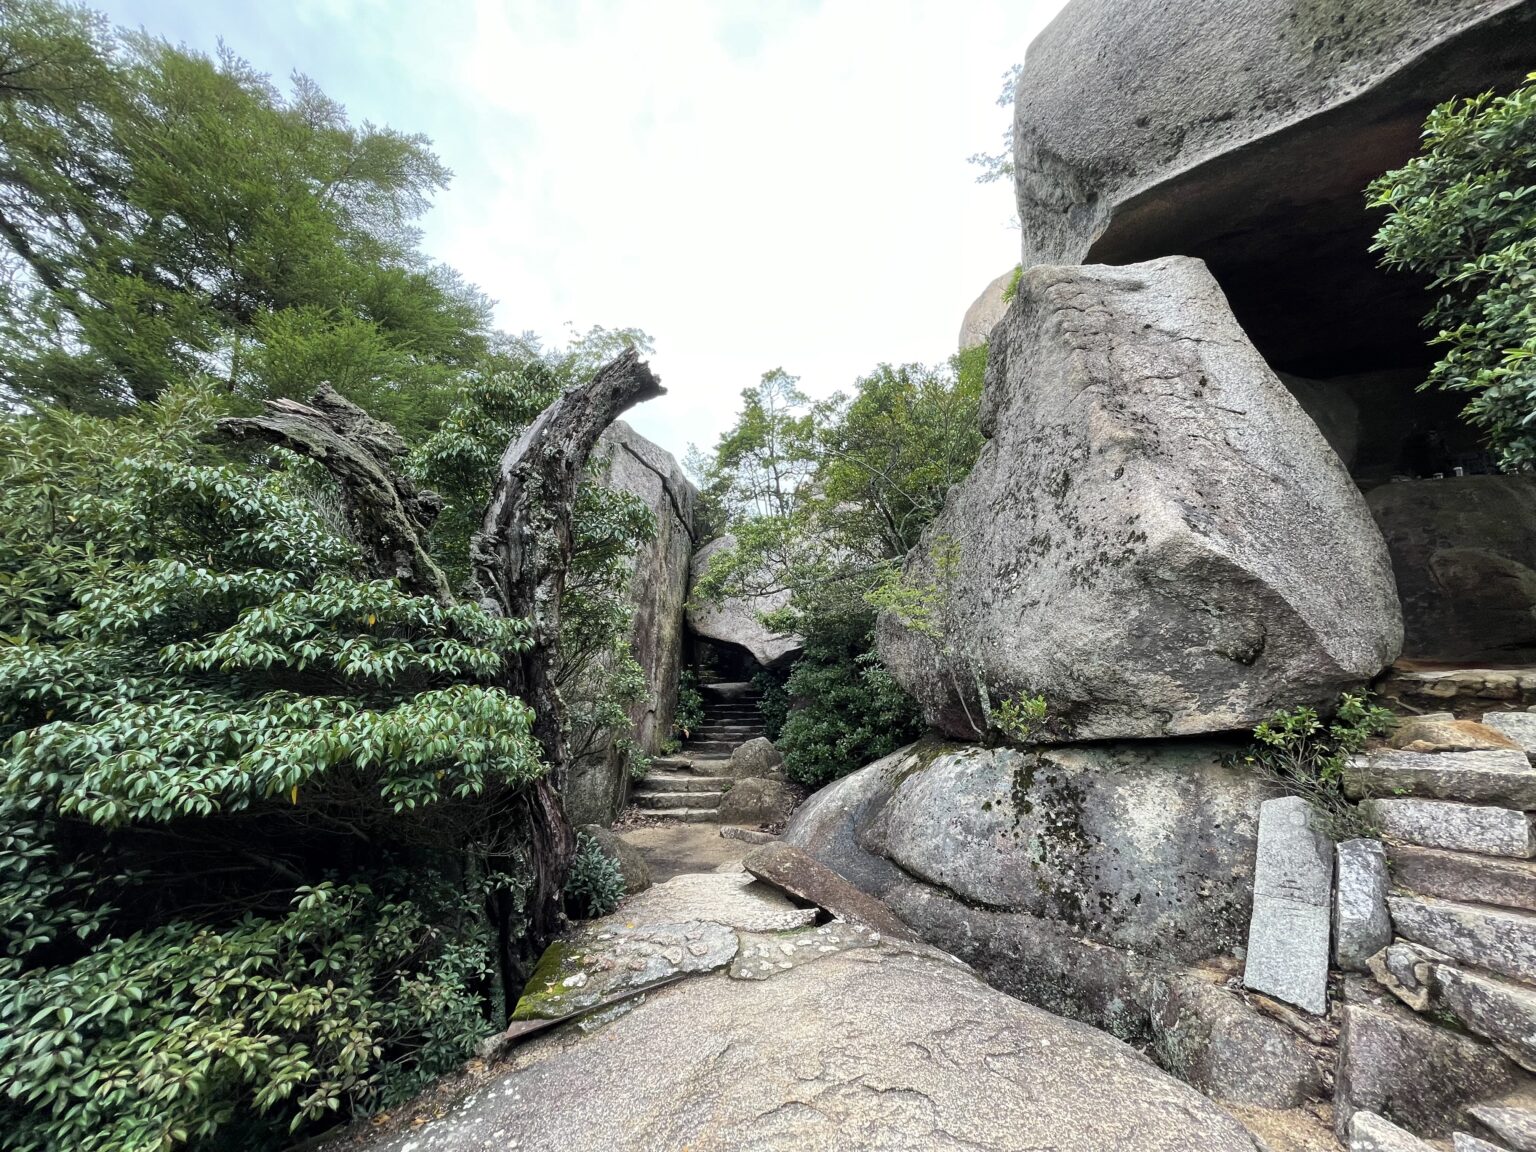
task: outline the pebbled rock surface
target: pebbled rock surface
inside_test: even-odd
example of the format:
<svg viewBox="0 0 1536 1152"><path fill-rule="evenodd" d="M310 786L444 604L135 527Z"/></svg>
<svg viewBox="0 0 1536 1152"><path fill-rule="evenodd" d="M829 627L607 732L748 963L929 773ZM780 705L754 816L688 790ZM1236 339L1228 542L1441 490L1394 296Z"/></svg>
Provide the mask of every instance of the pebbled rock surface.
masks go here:
<svg viewBox="0 0 1536 1152"><path fill-rule="evenodd" d="M980 419L987 441L973 470L906 561L905 578L915 588L932 588L943 644L882 612L876 634L882 660L936 728L972 740L985 728L976 682L984 682L992 700L1043 694L1053 709L1047 741L1158 737L1248 728L1280 707L1333 698L1339 690L1372 677L1398 654L1402 625L1386 549L1355 485L1312 421L1251 346L1206 267L1195 259L1172 257L1124 267L1036 267L1026 272L1009 313L995 331Z"/></svg>
<svg viewBox="0 0 1536 1152"><path fill-rule="evenodd" d="M687 623L695 633L705 638L737 645L747 649L761 665L771 667L787 661L803 649L802 637L774 633L762 623L760 616L784 607L790 597L786 590L767 595L728 598L716 603L700 603L697 597L689 598L686 611ZM692 579L696 584L718 552L736 547L735 537L728 534L707 543L695 553L692 560Z"/></svg>
<svg viewBox="0 0 1536 1152"><path fill-rule="evenodd" d="M748 931L773 931L790 929L813 923L816 909L798 908L776 890L755 880L743 871L710 873L685 873L627 899L614 916L625 922L642 924L702 920Z"/></svg>
<svg viewBox="0 0 1536 1152"><path fill-rule="evenodd" d="M1257 1152L1258 1145L1235 1120L1122 1044L1101 1033L1025 1006L939 959L881 949L852 948L763 981L703 977L660 989L622 1016L579 1040L559 1033L518 1048L506 1073L485 1082L446 1114L405 1131L362 1138L361 1145L380 1152L467 1152L484 1148L563 1152L579 1149L689 1149L693 1152L841 1152L847 1150L967 1149L971 1152L1189 1152Z"/></svg>

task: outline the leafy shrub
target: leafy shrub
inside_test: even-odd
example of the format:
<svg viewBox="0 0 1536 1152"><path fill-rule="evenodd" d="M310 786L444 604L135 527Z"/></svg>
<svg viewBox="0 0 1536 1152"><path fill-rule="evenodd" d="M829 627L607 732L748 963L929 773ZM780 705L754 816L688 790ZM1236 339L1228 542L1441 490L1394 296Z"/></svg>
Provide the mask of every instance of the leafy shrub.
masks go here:
<svg viewBox="0 0 1536 1152"><path fill-rule="evenodd" d="M787 688L787 682L790 672L783 669L760 669L753 675L752 684L759 694L758 708L767 737L778 742L793 702Z"/></svg>
<svg viewBox="0 0 1536 1152"><path fill-rule="evenodd" d="M1488 93L1439 105L1425 122L1422 154L1374 181L1368 191L1370 205L1390 210L1372 245L1385 266L1427 274L1436 297L1425 323L1437 332L1430 343L1446 348L1425 384L1472 395L1462 414L1485 432L1509 470L1536 464L1536 312L1530 305L1536 293L1536 231L1532 224L1536 201L1536 84L1528 83L1505 97Z"/></svg>
<svg viewBox="0 0 1536 1152"><path fill-rule="evenodd" d="M491 685L503 662L528 644L525 623L401 592L394 582L364 579L356 551L303 496L318 482L305 464L272 450L247 468L217 458L204 441L214 404L210 398L179 390L116 421L48 412L0 423L0 633L0 942L0 1148L146 1151L238 1133L254 1148L308 1126L391 1103L462 1058L495 1007L495 934L512 932L528 847L518 840L518 790L543 774L527 706ZM507 911L495 924L485 914L490 902Z"/></svg>
<svg viewBox="0 0 1536 1152"><path fill-rule="evenodd" d="M808 637L805 651L794 666L784 686L784 696L793 702L775 742L785 758L785 771L793 780L814 787L841 777L917 738L924 728L913 704L873 654L873 614L868 611L837 623L826 620Z"/></svg>
<svg viewBox="0 0 1536 1152"><path fill-rule="evenodd" d="M570 915L578 919L587 919L605 916L614 910L625 893L625 881L617 863L603 852L596 839L585 833L577 833L577 850L566 883L565 894Z"/></svg>
<svg viewBox="0 0 1536 1152"><path fill-rule="evenodd" d="M1325 724L1314 707L1303 706L1287 711L1279 711L1253 729L1255 742L1250 751L1233 758L1235 763L1255 769L1307 801L1315 813L1320 829L1336 840L1376 834L1366 812L1344 794L1344 775L1349 758L1363 749L1369 739L1388 731L1394 720L1389 710L1369 704L1363 696L1343 694L1331 722Z"/></svg>
<svg viewBox="0 0 1536 1152"><path fill-rule="evenodd" d="M1033 741L1045 724L1048 712L1047 703L1043 696L1037 695L1031 697L1003 699L990 713L989 719L994 730L1006 740L1020 744L1027 744Z"/></svg>
<svg viewBox="0 0 1536 1152"><path fill-rule="evenodd" d="M673 733L686 740L693 731L701 727L704 721L704 705L695 674L689 669L680 673L677 704L674 716Z"/></svg>

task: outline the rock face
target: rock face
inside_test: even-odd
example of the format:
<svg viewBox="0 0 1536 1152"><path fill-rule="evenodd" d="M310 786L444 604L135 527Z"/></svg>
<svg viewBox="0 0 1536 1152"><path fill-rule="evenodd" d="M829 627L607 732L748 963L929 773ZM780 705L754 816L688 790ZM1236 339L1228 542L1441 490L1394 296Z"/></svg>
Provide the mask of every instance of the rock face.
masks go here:
<svg viewBox="0 0 1536 1152"><path fill-rule="evenodd" d="M1106 739L1189 734L1250 727L1277 708L1327 698L1376 674L1399 651L1401 623L1386 550L1357 490L1318 430L1249 344L1208 271L1196 260L1170 258L1127 267L1035 268L1027 271L1008 315L995 331L981 418L989 443L906 564L906 580L937 600L942 641L884 612L877 631L881 658L933 724L951 735L974 740L985 723L976 683L984 682L992 700L1043 693L1053 713L1055 739Z"/></svg>
<svg viewBox="0 0 1536 1152"><path fill-rule="evenodd" d="M1308 802L1291 795L1266 801L1261 807L1252 917L1248 935L1244 985L1318 1014L1326 1012L1334 845L1313 829Z"/></svg>
<svg viewBox="0 0 1536 1152"><path fill-rule="evenodd" d="M756 737L741 744L732 752L725 769L725 775L739 779L768 776L778 772L784 762L784 756L767 737Z"/></svg>
<svg viewBox="0 0 1536 1152"><path fill-rule="evenodd" d="M721 823L747 825L776 824L788 819L795 806L795 795L784 782L769 778L755 777L737 781L720 801L718 818Z"/></svg>
<svg viewBox="0 0 1536 1152"><path fill-rule="evenodd" d="M1516 86L1529 69L1533 11L1520 0L1375 0L1367 4L1277 0L1073 0L1030 47L1015 103L1016 182L1025 269L1037 264L1124 263L1177 253L1205 258L1230 295L1240 321L1275 366L1308 377L1402 362L1423 346L1421 282L1381 272L1367 246L1378 218L1367 212L1361 191L1370 180L1414 154L1425 114L1444 98Z"/></svg>
<svg viewBox="0 0 1536 1152"><path fill-rule="evenodd" d="M1212 982L1209 965L1227 965L1244 940L1250 907L1259 806L1272 792L1256 775L1223 766L1227 745L1187 742L1055 748L1035 753L925 742L902 750L820 790L797 811L783 838L888 905L926 940L974 965L993 984L1031 1003L1096 1025L1155 1054L1161 1064L1225 1099L1290 1108L1321 1089L1317 1064L1295 1034Z"/></svg>
<svg viewBox="0 0 1536 1152"><path fill-rule="evenodd" d="M717 603L700 603L692 599L687 606L687 623L698 636L743 647L764 667L772 667L793 658L803 647L803 639L798 636L775 634L762 623L761 616L784 607L789 599L788 591L779 591L767 595L729 598ZM735 537L728 534L706 544L693 556L692 571L695 582L706 572L713 557L722 551L737 546Z"/></svg>
<svg viewBox="0 0 1536 1152"><path fill-rule="evenodd" d="M640 497L657 521L654 538L640 547L627 593L632 610L631 649L644 674L648 690L629 710L634 740L644 754L657 753L670 735L676 706L684 636L684 605L687 600L696 490L672 456L618 420L601 436L593 457L604 462L604 484ZM618 751L605 742L572 762L564 802L572 823L610 824L624 805L629 769Z"/></svg>
<svg viewBox="0 0 1536 1152"><path fill-rule="evenodd" d="M1370 492L1366 500L1387 542L1403 607L1405 632L1403 655L1414 659L1463 663L1484 660L1519 663L1536 659L1536 476L1473 476L1381 485Z"/></svg>
<svg viewBox="0 0 1536 1152"><path fill-rule="evenodd" d="M963 352L988 342L993 328L1007 311L1007 303L1004 299L1005 293L1017 270L1011 268L992 281L966 311L959 334L958 350Z"/></svg>
<svg viewBox="0 0 1536 1152"><path fill-rule="evenodd" d="M765 980L698 976L647 995L643 1002L584 1038L565 1033L535 1040L517 1051L508 1070L438 1119L366 1143L377 1152L429 1147L446 1152L496 1147L569 1152L579 1149L691 1149L695 1152L754 1152L966 1148L995 1150L1045 1148L1068 1152L1257 1152L1257 1145L1236 1121L1111 1037L1020 1004L942 959L865 947L839 952Z"/></svg>

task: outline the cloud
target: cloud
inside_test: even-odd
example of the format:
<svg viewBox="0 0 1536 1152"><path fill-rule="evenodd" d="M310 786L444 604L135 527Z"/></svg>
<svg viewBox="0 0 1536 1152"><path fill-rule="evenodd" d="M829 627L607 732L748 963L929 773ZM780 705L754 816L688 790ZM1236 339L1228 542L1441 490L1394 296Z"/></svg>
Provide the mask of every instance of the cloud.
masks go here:
<svg viewBox="0 0 1536 1152"><path fill-rule="evenodd" d="M357 117L429 134L457 177L425 222L426 247L495 297L502 326L559 341L566 325L642 326L657 339L653 363L670 393L631 414L635 427L680 456L690 441L707 446L732 420L741 390L781 365L816 395L846 387L880 361L939 361L950 355L963 311L983 286L1018 256L1007 188L976 185L965 156L998 147L1007 114L993 105L1000 77L1061 2L850 0L769 4L696 0L416 3L375 0L272 0L261 6L193 0L110 0L111 17L205 49L222 33L234 49L276 75L305 70Z"/></svg>

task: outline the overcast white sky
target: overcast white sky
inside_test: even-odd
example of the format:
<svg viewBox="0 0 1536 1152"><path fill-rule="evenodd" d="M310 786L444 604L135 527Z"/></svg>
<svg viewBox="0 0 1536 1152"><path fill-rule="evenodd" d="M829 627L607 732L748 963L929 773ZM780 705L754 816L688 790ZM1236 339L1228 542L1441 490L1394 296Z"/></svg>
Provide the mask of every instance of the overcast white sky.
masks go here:
<svg viewBox="0 0 1536 1152"><path fill-rule="evenodd" d="M640 326L657 341L652 363L670 394L631 412L630 423L681 458L690 442L709 447L739 409L739 392L781 365L815 395L846 387L879 362L941 361L951 354L964 310L986 283L1017 260L1011 188L976 184L968 154L998 149L1008 115L993 104L1003 74L1064 0L608 0L96 0L113 21L211 52L219 39L277 79L305 71L358 119L426 133L456 177L424 222L425 247L495 298L499 325L561 343L569 325Z"/></svg>

